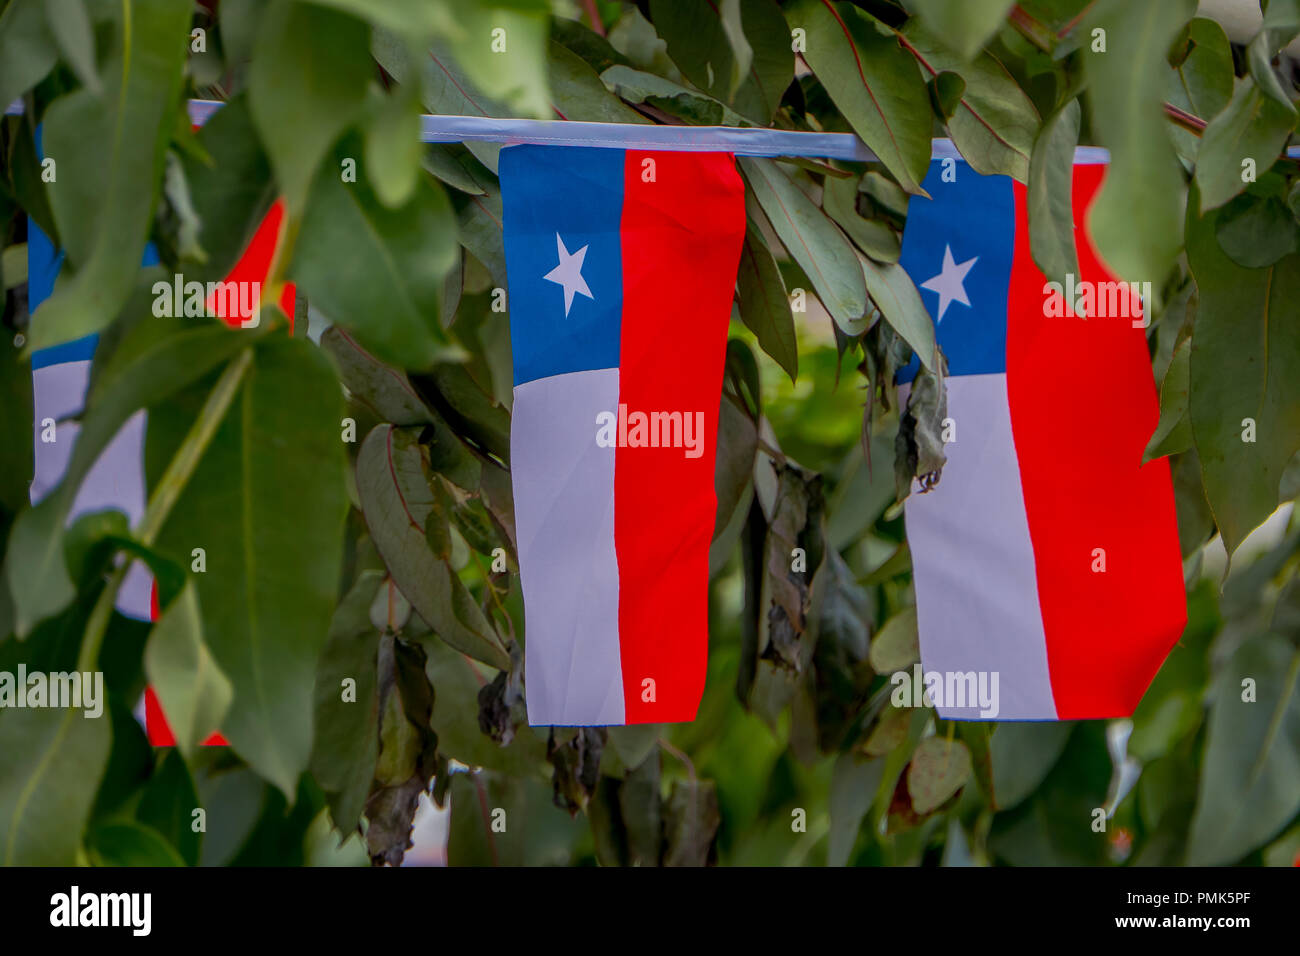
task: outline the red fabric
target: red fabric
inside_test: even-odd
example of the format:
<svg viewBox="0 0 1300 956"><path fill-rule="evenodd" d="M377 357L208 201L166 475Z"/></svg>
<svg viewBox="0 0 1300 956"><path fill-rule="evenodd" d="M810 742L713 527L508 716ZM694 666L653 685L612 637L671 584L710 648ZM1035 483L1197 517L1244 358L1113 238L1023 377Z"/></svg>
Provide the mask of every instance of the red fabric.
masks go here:
<svg viewBox="0 0 1300 956"><path fill-rule="evenodd" d="M1045 317L1045 279L1032 260L1029 245L1025 186L1015 183L1016 233L1008 312L1007 379L1012 428L1019 461L1030 536L1033 542L1052 689L1060 720L1130 716L1186 623L1186 603L1170 469L1164 458L1141 465L1142 455L1160 415L1145 332L1128 317ZM1087 211L1106 171L1103 165L1075 165L1073 199L1080 278L1094 283L1115 281L1086 236ZM1105 551L1105 572L1092 571L1097 547Z"/></svg>
<svg viewBox="0 0 1300 956"><path fill-rule="evenodd" d="M704 689L708 648L708 554L715 518L714 468L720 393L734 284L745 228L743 186L731 155L627 151L621 225L624 287L620 350L620 402L633 412L703 412L702 454L691 459L679 448L618 447L615 462L615 542L619 568L619 631L626 723L693 721ZM644 181L644 160L654 160L654 181ZM654 680L654 701L647 700L646 680Z"/></svg>

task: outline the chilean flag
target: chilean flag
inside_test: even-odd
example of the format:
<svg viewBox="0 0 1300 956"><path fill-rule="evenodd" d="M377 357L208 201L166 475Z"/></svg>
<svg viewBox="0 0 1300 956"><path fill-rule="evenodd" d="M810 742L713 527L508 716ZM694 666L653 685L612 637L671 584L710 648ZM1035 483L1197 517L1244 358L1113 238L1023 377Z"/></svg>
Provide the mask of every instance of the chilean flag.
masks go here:
<svg viewBox="0 0 1300 956"><path fill-rule="evenodd" d="M1080 275L1065 284L1065 297L1051 287L1030 256L1025 186L1005 176L979 176L958 158L955 166L936 158L923 185L932 198L911 198L900 260L920 290L949 363L948 413L955 431L941 480L929 493L912 492L905 505L907 535L912 552L923 677L943 718L1026 720L1106 718L1130 715L1186 624L1186 601L1170 471L1166 459L1140 463L1160 414L1139 299L1130 286L1117 287L1086 234L1087 211L1105 174L1104 159L1081 149L1073 170L1073 208ZM995 701L973 699L972 688L995 690ZM1076 315L1065 298L1083 305L1086 316ZM944 182L944 165L957 174ZM899 380L911 381L916 363Z"/></svg>
<svg viewBox="0 0 1300 956"><path fill-rule="evenodd" d="M511 465L525 626L526 679L529 722L534 725L612 725L693 720L701 698L706 672L708 551L715 518L714 464L727 330L745 223L743 186L731 154L516 145L502 149L500 159L514 376Z"/></svg>

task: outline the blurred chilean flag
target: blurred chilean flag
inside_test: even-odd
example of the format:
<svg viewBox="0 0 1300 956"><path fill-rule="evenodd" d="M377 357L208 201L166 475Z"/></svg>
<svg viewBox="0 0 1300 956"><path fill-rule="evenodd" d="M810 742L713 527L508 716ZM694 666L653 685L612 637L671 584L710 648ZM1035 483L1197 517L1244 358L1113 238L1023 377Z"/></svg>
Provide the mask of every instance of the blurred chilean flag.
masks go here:
<svg viewBox="0 0 1300 956"><path fill-rule="evenodd" d="M612 725L693 720L703 692L708 648L708 553L715 517L714 464L727 332L745 222L743 186L731 153L649 152L630 149L515 144L501 150L500 163L514 376L511 463L525 627L528 720L535 725Z"/></svg>
<svg viewBox="0 0 1300 956"><path fill-rule="evenodd" d="M78 416L84 407L98 335L35 351L32 356L35 433L35 472L30 492L33 505L57 486L67 468L78 425L71 422L59 426L59 435L71 436L69 441L41 442L41 422L48 418L58 421ZM130 418L93 464L76 496L68 517L69 524L86 513L106 509L123 510L134 527L143 515L147 498L144 467L146 413L142 409ZM265 285L279 236L284 204L274 203L224 283ZM39 305L51 295L64 258L45 233L28 218L29 306L33 322L39 321ZM147 621L158 618L157 589L142 562L133 563L117 595L116 610L130 618ZM145 688L145 723L151 744L170 747L175 741L152 689ZM231 300L215 296L206 303L207 311L238 329L242 317L226 313ZM287 284L279 302L292 328L295 297L294 285ZM151 243L145 250L142 266L156 265L159 258ZM226 744L220 734L213 734L205 744Z"/></svg>
<svg viewBox="0 0 1300 956"><path fill-rule="evenodd" d="M1106 718L1130 715L1186 624L1186 603L1171 477L1167 460L1141 461L1160 414L1137 287L1117 282L1097 256L1083 224L1107 168L1100 150L1078 150L1073 171L1072 199L1080 274L1050 286L1030 256L1025 186L1005 176L980 176L955 155L934 159L923 185L932 198L911 197L900 259L930 311L948 365L947 412L955 431L941 479L928 494L913 492L904 505L916 595L921 664L912 677L931 691L939 713L948 718L1027 720ZM899 379L911 383L916 362Z"/></svg>

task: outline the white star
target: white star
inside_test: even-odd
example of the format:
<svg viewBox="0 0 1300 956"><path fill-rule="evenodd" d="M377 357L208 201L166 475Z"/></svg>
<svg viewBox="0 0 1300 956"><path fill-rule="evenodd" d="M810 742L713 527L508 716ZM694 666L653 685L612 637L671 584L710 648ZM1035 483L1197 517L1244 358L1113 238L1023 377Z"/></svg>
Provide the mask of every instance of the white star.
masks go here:
<svg viewBox="0 0 1300 956"><path fill-rule="evenodd" d="M581 272L588 246L584 246L571 255L557 232L556 238L559 261L557 266L544 276L545 279L561 285L564 289L565 317L569 314L575 291L595 301Z"/></svg>
<svg viewBox="0 0 1300 956"><path fill-rule="evenodd" d="M955 263L949 246L945 245L943 265L940 273L923 283L921 287L939 294L939 308L937 321L941 322L948 307L954 301L970 306L964 287L964 279L979 257L974 257L960 264Z"/></svg>

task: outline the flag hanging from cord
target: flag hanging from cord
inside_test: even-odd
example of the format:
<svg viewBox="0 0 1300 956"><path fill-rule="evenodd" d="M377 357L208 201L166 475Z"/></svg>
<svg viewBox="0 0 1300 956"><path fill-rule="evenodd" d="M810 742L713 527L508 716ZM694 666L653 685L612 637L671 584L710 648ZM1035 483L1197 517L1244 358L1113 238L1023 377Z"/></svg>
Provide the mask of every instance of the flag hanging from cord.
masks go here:
<svg viewBox="0 0 1300 956"><path fill-rule="evenodd" d="M1104 718L1130 715L1186 623L1186 603L1171 477L1167 460L1141 461L1160 414L1146 339L1142 297L1150 289L1116 281L1099 259L1086 232L1086 212L1105 174L1104 153L1080 150L1073 170L1073 211L1080 274L1049 284L1030 256L1025 186L1004 176L979 176L957 157L935 159L923 185L931 197L910 200L900 261L915 282L935 322L937 340L948 360L946 462L940 482L926 494L914 489L904 508L915 583L921 662L909 677L946 718L1028 720ZM916 362L899 379L913 381Z"/></svg>
<svg viewBox="0 0 1300 956"><path fill-rule="evenodd" d="M703 691L708 645L707 603L708 553L715 518L714 463L727 330L745 223L743 187L731 153L651 152L608 148L520 145L502 149L500 163L514 378L511 462L525 627L525 674L529 722L535 725L610 725L693 720Z"/></svg>

